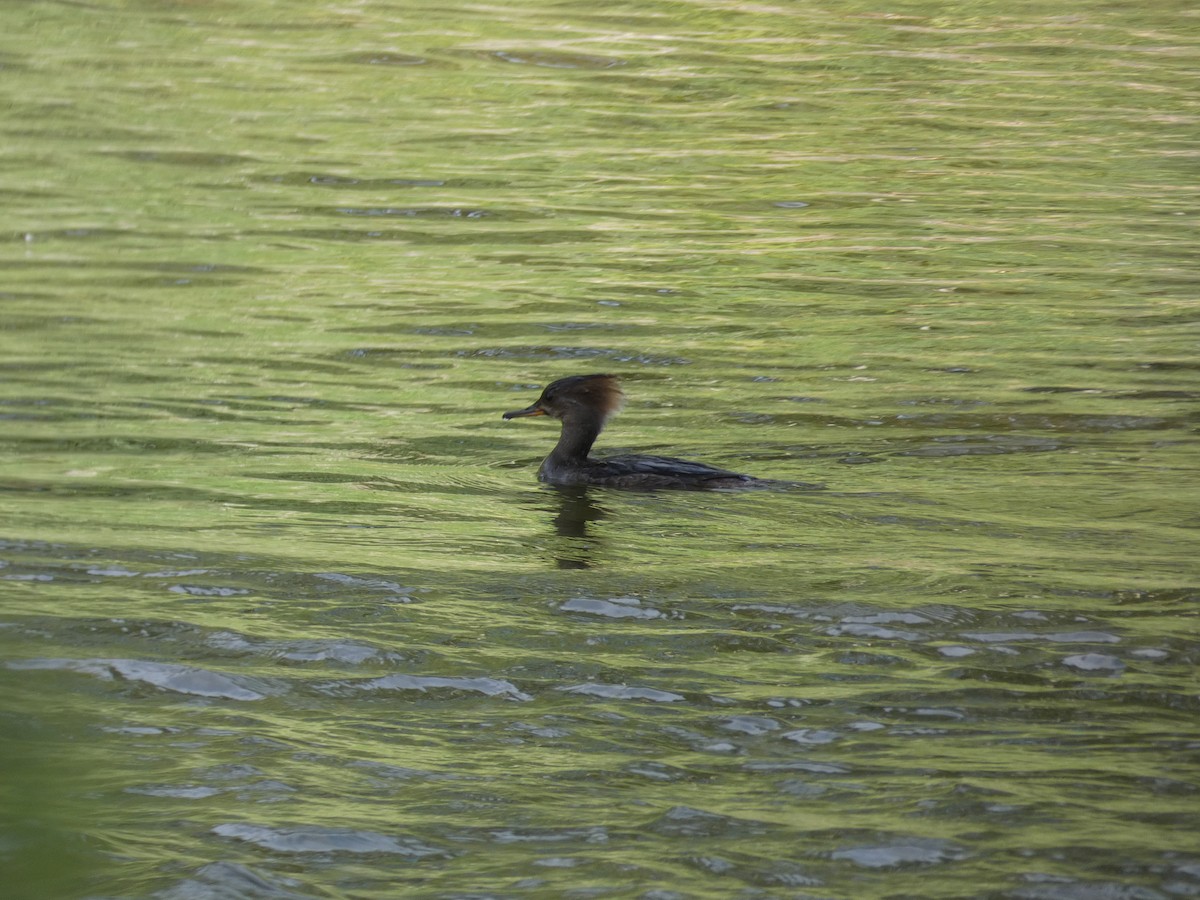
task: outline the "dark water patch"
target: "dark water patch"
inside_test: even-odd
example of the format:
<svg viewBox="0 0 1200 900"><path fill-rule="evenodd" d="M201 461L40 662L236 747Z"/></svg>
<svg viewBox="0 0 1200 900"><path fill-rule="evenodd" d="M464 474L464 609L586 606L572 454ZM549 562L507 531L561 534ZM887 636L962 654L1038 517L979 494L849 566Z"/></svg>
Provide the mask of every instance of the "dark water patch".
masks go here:
<svg viewBox="0 0 1200 900"><path fill-rule="evenodd" d="M248 471L243 473L245 477L266 480L275 480L317 484L361 484L364 479L359 475L346 475L334 472L310 471L277 472L273 471L262 472Z"/></svg>
<svg viewBox="0 0 1200 900"><path fill-rule="evenodd" d="M464 325L460 326L429 326L413 328L409 326L409 333L421 335L436 336L450 336L454 337L463 336L469 336L475 334L478 326L472 325Z"/></svg>
<svg viewBox="0 0 1200 900"><path fill-rule="evenodd" d="M21 322L40 323L48 323L56 321L67 322L79 321L91 325L94 320L90 321L86 318L58 313L51 313L44 316L29 312L18 313L12 309L8 315L15 324L19 326ZM0 290L0 300L12 303L27 301L51 301L57 296L51 293L36 291L8 291Z"/></svg>
<svg viewBox="0 0 1200 900"><path fill-rule="evenodd" d="M907 661L896 656L874 652L852 651L837 655L836 660L839 665L848 666L869 666L888 667L910 665Z"/></svg>
<svg viewBox="0 0 1200 900"><path fill-rule="evenodd" d="M259 396L238 395L214 396L175 401L167 400L140 400L135 403L128 404L131 408L145 410L163 410L180 415L197 414L205 416L212 414L224 415L239 414L232 417L250 421L274 421L269 418L258 419L241 415L248 412L278 412L289 416L288 422L312 423L292 418L297 408L317 410L324 412L360 412L364 410L390 408L383 405L366 404L323 397L273 393Z"/></svg>
<svg viewBox="0 0 1200 900"><path fill-rule="evenodd" d="M1155 360L1135 363L1134 367L1141 370L1158 371L1182 371L1187 372L1200 371L1200 362L1181 360Z"/></svg>
<svg viewBox="0 0 1200 900"><path fill-rule="evenodd" d="M52 482L16 482L0 483L0 492L42 494L48 497L73 500L104 499L115 501L171 501L179 503L222 503L232 509L253 510L261 512L302 512L321 517L332 517L346 523L352 523L359 519L397 512L395 504L364 499L346 500L296 497L275 497L250 496L244 493L149 482L130 483L97 479L70 478ZM457 488L459 492L472 493L469 485ZM455 490L452 485L443 489L449 493Z"/></svg>
<svg viewBox="0 0 1200 900"><path fill-rule="evenodd" d="M252 180L261 183L306 186L335 189L357 189L375 191L396 188L418 188L450 186L455 187L481 186L469 179L449 181L437 179L403 177L389 178L360 178L329 173L303 172L294 172L280 175L255 176Z"/></svg>
<svg viewBox="0 0 1200 900"><path fill-rule="evenodd" d="M463 777L452 773L434 771L425 769L420 769L386 763L366 760L357 760L350 763L350 767L365 772L373 782L379 783L390 782L431 781L440 781L457 780Z"/></svg>
<svg viewBox="0 0 1200 900"><path fill-rule="evenodd" d="M1042 394L1063 394L1086 393L1104 393L1101 389L1085 387L1043 386L1032 386L1019 389L1023 392Z"/></svg>
<svg viewBox="0 0 1200 900"><path fill-rule="evenodd" d="M31 422L43 422L76 421L94 419L106 419L110 421L128 421L140 418L133 416L104 415L87 406L81 407L76 398L40 397L35 399L14 399L0 402L0 420Z"/></svg>
<svg viewBox="0 0 1200 900"><path fill-rule="evenodd" d="M78 614L60 617L56 622L37 614L10 618L10 628L23 637L27 650L47 645L49 634L57 634L66 643L80 651L103 651L107 657L132 658L153 646L160 655L170 653L180 658L189 658L204 639L206 629L186 622L166 619L128 616L99 618Z"/></svg>
<svg viewBox="0 0 1200 900"><path fill-rule="evenodd" d="M1033 642L1108 644L1121 642L1122 638L1109 632L1095 631L1076 631L1043 633L1028 631L1013 631L1011 632L966 632L959 635L964 639L987 643L1010 643Z"/></svg>
<svg viewBox="0 0 1200 900"><path fill-rule="evenodd" d="M773 618L779 616L789 619L812 620L817 623L841 622L886 625L893 624L933 626L936 622L941 626L948 626L956 622L973 621L978 617L973 610L946 606L920 605L901 610L882 608L852 601L831 601L822 598L793 604L737 602L730 607L730 611L741 616Z"/></svg>
<svg viewBox="0 0 1200 900"><path fill-rule="evenodd" d="M194 363L221 366L252 366L265 372L284 373L308 376L325 375L342 383L347 375L353 372L353 365L336 361L345 354L338 353L321 358L312 357L300 359L294 358L279 358L271 360L254 360L238 355L201 354L191 358ZM323 402L337 404L337 400L331 398Z"/></svg>
<svg viewBox="0 0 1200 900"><path fill-rule="evenodd" d="M713 854L701 854L684 858L681 862L711 877L733 880L748 885L753 890L780 888L784 889L821 886L824 882L800 865L789 860L756 858L750 854L732 854L732 857ZM673 892L658 892L663 895L661 900L674 900L687 896L682 894L672 896ZM646 894L647 900L660 900L651 894Z"/></svg>
<svg viewBox="0 0 1200 900"><path fill-rule="evenodd" d="M972 409L994 405L990 401L982 400L977 398L963 397L926 397L917 399L900 401L897 405L906 406L917 406L921 407L932 406L949 406L958 409Z"/></svg>
<svg viewBox="0 0 1200 900"><path fill-rule="evenodd" d="M1032 387L1019 389L1024 392L1050 394L1079 394L1102 395L1107 399L1118 400L1191 400L1200 399L1200 391L1188 390L1161 389L1127 390L1112 388L1084 387Z"/></svg>
<svg viewBox="0 0 1200 900"><path fill-rule="evenodd" d="M685 806L676 806L667 810L660 816L643 826L648 831L662 835L692 839L725 838L736 836L763 836L779 827L770 823L715 813L702 809Z"/></svg>
<svg viewBox="0 0 1200 900"><path fill-rule="evenodd" d="M355 360L363 359L369 363L378 362L394 362L398 368L426 371L442 371L453 368L451 364L436 361L446 356L445 351L416 348L399 348L379 346L361 346L339 352L335 358L348 357Z"/></svg>
<svg viewBox="0 0 1200 900"><path fill-rule="evenodd" d="M1188 310L1177 313L1155 313L1125 317L1117 319L1117 323L1124 326L1132 325L1137 326L1168 327L1182 326L1193 327L1200 323L1200 318L1194 310ZM1169 228L1173 230L1174 222Z"/></svg>
<svg viewBox="0 0 1200 900"><path fill-rule="evenodd" d="M595 360L599 359L624 363L632 362L653 366L682 366L689 365L691 361L685 358L644 354L632 354L618 349L570 346L526 346L520 346L456 351L455 356L481 357L502 360L515 359L586 360Z"/></svg>
<svg viewBox="0 0 1200 900"><path fill-rule="evenodd" d="M366 51L351 53L319 61L326 62L391 67L405 67L426 65L430 62L430 58L391 51L384 51Z"/></svg>
<svg viewBox="0 0 1200 900"><path fill-rule="evenodd" d="M546 218L549 214L511 208L477 208L454 206L432 206L410 207L382 206L335 206L331 207L312 207L296 210L301 214L317 216L337 216L375 218L452 219L491 219L496 218L512 221Z"/></svg>
<svg viewBox="0 0 1200 900"><path fill-rule="evenodd" d="M1089 879L1078 879L1066 876L1037 873L1023 875L1023 880L1033 883L1011 889L1002 896L1016 900L1168 900L1176 892L1164 893L1152 888L1129 884L1126 880L1108 881ZM1097 848L1094 852L1101 856L1104 851ZM1184 896L1194 893L1190 888L1185 891ZM1122 873L1126 879L1129 873Z"/></svg>
<svg viewBox="0 0 1200 900"><path fill-rule="evenodd" d="M780 654L794 651L795 637L772 634L754 634L749 628L738 631L707 631L688 634L684 643L695 652L705 652L714 654L729 653L754 654ZM772 627L767 631L775 631Z"/></svg>
<svg viewBox="0 0 1200 900"><path fill-rule="evenodd" d="M469 231L424 231L392 229L363 230L348 228L338 229L298 228L283 230L263 230L251 232L252 236L278 240L308 240L338 243L365 243L372 242L443 246L457 244L483 245L494 244L512 245L527 244L545 245L587 243L605 240L605 235L579 229L529 230L473 229Z"/></svg>
<svg viewBox="0 0 1200 900"><path fill-rule="evenodd" d="M297 409L314 407L329 410L322 401L294 399L283 400L267 399L257 402L212 398L183 402L157 401L141 403L135 408L166 412L177 418L200 419L227 422L256 423L285 425L291 428L314 427L326 424L326 420L318 418L300 418L297 414ZM253 412L272 412L276 415L247 415ZM249 442L235 442L245 448Z"/></svg>
<svg viewBox="0 0 1200 900"><path fill-rule="evenodd" d="M624 60L617 58L558 51L534 50L498 50L494 51L467 51L479 59L497 61L506 63L556 69L602 70L628 65Z"/></svg>
<svg viewBox="0 0 1200 900"><path fill-rule="evenodd" d="M993 432L990 440L1001 440L998 435L1019 431L1046 431L1081 434L1116 433L1130 431L1185 429L1194 423L1190 416L1171 417L1155 416L1108 416L1077 414L1044 415L1015 414L970 415L951 413L906 413L860 418L818 413L793 414L737 413L724 416L740 424L814 428L828 427L867 428L942 429L969 432Z"/></svg>
<svg viewBox="0 0 1200 900"><path fill-rule="evenodd" d="M1200 391L1174 390L1144 390L1121 393L1118 399L1151 400L1200 400Z"/></svg>
<svg viewBox="0 0 1200 900"><path fill-rule="evenodd" d="M13 188L0 188L0 196L11 202L29 201L42 203L59 198L63 195L56 191ZM25 232L19 231L13 233L17 240L24 241ZM15 131L5 131L11 135L15 135Z"/></svg>
<svg viewBox="0 0 1200 900"><path fill-rule="evenodd" d="M23 270L56 270L83 269L102 271L121 271L155 273L193 277L201 277L225 275L264 275L273 270L263 267L213 263L175 262L149 262L94 260L9 259L0 261L0 269Z"/></svg>
<svg viewBox="0 0 1200 900"><path fill-rule="evenodd" d="M245 334L241 331L185 328L180 328L173 332L182 335L217 340L228 340L244 338Z"/></svg>
<svg viewBox="0 0 1200 900"><path fill-rule="evenodd" d="M149 483L130 484L99 481L93 478L71 477L62 480L48 481L0 482L0 493L43 495L46 499L73 500L104 499L116 501L141 500L162 501L167 500L182 503L209 502L231 502L236 499L235 495L195 488Z"/></svg>
<svg viewBox="0 0 1200 900"><path fill-rule="evenodd" d="M381 492L386 494L411 496L424 495L459 496L465 498L477 498L492 487L487 474L468 473L441 475L429 480L413 480L374 478L363 478L358 484L363 490ZM487 516L476 514L468 506L455 513L454 519L461 522L487 522ZM453 465L457 457L449 453L441 464L427 456L424 461L436 465ZM468 504L473 501L469 499L462 502Z"/></svg>
<svg viewBox="0 0 1200 900"><path fill-rule="evenodd" d="M1042 453L1065 449L1068 445L1062 442L1049 439L1008 435L943 435L931 438L928 444L891 452L887 455L902 457L929 457L938 458L962 456L984 456L1020 453Z"/></svg>
<svg viewBox="0 0 1200 900"><path fill-rule="evenodd" d="M813 776L844 776L852 773L855 769L847 762L817 761L809 759L790 759L786 760L753 761L742 764L742 768L751 772L769 774L803 772Z"/></svg>
<svg viewBox="0 0 1200 900"><path fill-rule="evenodd" d="M130 151L98 151L103 155L118 157L141 163L155 163L188 167L223 167L260 162L251 156L196 151L132 150Z"/></svg>
<svg viewBox="0 0 1200 900"><path fill-rule="evenodd" d="M1192 604L1200 601L1200 586L1182 586L1175 588L1166 588L1154 590L1143 590L1133 589L1104 592L1098 597L1093 594L1083 596L1098 599L1111 600L1122 606L1165 605L1188 608Z"/></svg>
<svg viewBox="0 0 1200 900"><path fill-rule="evenodd" d="M1055 431L1072 434L1114 433L1132 431L1183 429L1193 424L1191 416L1172 417L1123 415L1113 416L1062 413L1054 414L1003 413L970 415L954 413L903 413L862 419L811 414L799 415L762 415L759 424L804 425L831 424L845 427L930 428L1006 433L1014 431Z"/></svg>
<svg viewBox="0 0 1200 900"><path fill-rule="evenodd" d="M559 829L525 828L497 828L463 832L467 840L480 840L499 845L528 844L560 844L566 842L573 842L585 845L604 845L609 843L611 835L608 830L600 826L580 827L575 826Z"/></svg>
<svg viewBox="0 0 1200 900"><path fill-rule="evenodd" d="M98 228L86 227L75 227L50 230L30 231L20 233L12 236L27 243L42 243L52 241L62 241L95 240L103 242L108 242L119 238L133 236L140 236L140 232L131 229Z"/></svg>

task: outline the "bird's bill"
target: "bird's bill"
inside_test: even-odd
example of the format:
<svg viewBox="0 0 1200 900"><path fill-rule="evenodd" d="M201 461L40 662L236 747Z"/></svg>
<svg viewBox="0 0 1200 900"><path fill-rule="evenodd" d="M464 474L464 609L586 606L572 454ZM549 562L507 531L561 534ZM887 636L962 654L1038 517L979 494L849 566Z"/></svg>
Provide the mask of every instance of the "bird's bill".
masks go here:
<svg viewBox="0 0 1200 900"><path fill-rule="evenodd" d="M546 415L545 411L536 403L524 409L507 412L501 417L505 420L509 420L514 418L540 416Z"/></svg>

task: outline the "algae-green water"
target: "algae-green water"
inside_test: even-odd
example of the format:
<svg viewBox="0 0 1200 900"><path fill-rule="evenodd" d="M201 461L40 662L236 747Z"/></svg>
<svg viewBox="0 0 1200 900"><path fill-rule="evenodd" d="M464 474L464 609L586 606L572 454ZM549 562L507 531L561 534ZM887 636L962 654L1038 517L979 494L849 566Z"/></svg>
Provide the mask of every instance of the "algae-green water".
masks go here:
<svg viewBox="0 0 1200 900"><path fill-rule="evenodd" d="M480 3L49 1L0 6L0 862L5 898L917 898L1148 899L1200 896L1200 736L1197 410L1200 382L1196 240L1200 14L1186 3L740 3L711 0ZM535 480L556 424L499 418L555 378L592 372L619 374L628 398L598 449L676 455L818 490L694 493L549 490Z"/></svg>

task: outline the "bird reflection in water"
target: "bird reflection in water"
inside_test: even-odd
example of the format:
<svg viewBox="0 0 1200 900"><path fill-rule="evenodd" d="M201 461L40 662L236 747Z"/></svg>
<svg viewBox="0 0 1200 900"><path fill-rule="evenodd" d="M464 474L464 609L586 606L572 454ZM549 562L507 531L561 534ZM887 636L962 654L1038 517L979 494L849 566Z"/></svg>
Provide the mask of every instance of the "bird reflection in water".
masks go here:
<svg viewBox="0 0 1200 900"><path fill-rule="evenodd" d="M553 486L547 490L557 505L557 510L552 521L557 535L565 539L555 555L557 567L561 569L581 569L590 568L589 559L600 540L588 535L588 524L606 518L607 512L594 499L588 487L584 485Z"/></svg>

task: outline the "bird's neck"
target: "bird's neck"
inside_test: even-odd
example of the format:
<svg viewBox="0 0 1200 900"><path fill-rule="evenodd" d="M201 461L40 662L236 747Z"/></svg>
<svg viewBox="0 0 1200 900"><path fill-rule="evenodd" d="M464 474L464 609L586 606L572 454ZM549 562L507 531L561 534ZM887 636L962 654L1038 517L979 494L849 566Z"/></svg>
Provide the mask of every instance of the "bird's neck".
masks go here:
<svg viewBox="0 0 1200 900"><path fill-rule="evenodd" d="M587 459L589 453L604 424L602 417L590 415L564 418L559 441L549 457L557 462L581 462Z"/></svg>

